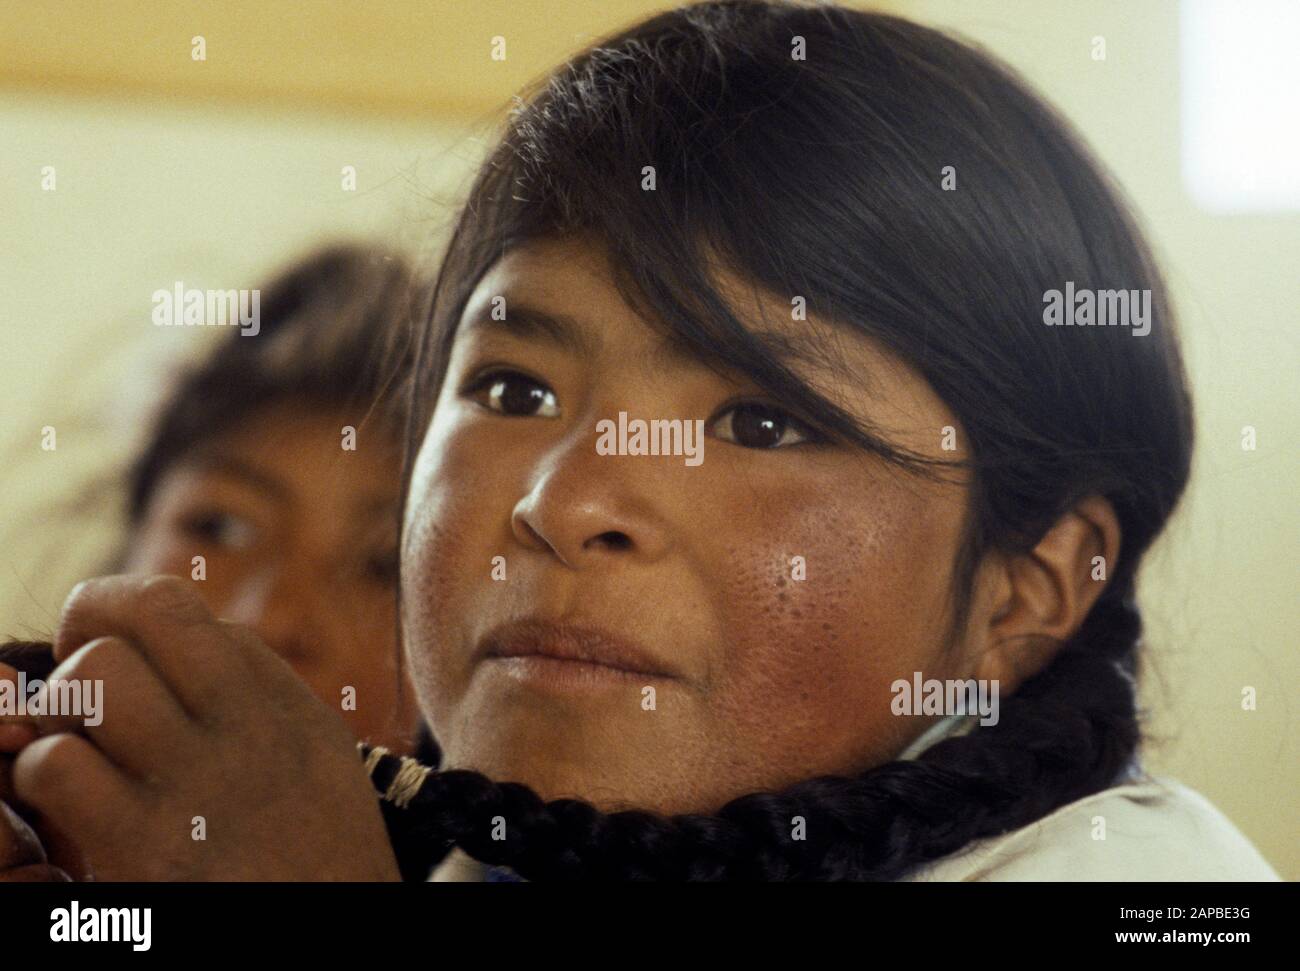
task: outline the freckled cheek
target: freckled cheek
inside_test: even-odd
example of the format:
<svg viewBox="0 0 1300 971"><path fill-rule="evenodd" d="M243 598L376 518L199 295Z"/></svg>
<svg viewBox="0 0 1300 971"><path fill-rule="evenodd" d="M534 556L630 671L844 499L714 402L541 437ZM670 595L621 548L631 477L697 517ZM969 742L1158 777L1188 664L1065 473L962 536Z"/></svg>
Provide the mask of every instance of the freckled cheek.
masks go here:
<svg viewBox="0 0 1300 971"><path fill-rule="evenodd" d="M462 613L473 586L489 565L484 562L482 571L474 569L475 555L469 538L475 534L474 505L463 491L441 491L412 498L403 545L401 572L404 634L411 653L432 656L440 645L440 634L445 636L455 629L455 618Z"/></svg>
<svg viewBox="0 0 1300 971"><path fill-rule="evenodd" d="M815 599L794 595L784 600L773 598L767 608L731 625L725 674L711 708L720 728L754 756L789 765L797 777L813 765L824 771L844 771L874 747L872 740L888 729L888 687L894 659L888 655L902 631L864 621L862 613L873 611L874 604L844 597Z"/></svg>
<svg viewBox="0 0 1300 971"><path fill-rule="evenodd" d="M911 551L922 538L908 524L907 509L883 510L871 518L853 519L804 507L796 519L767 524L761 541L730 562L752 564L730 570L721 600L726 614L727 645L709 710L718 730L747 751L745 759L769 758L775 772L783 765L796 778L811 770L834 772L854 770L889 757L906 734L890 711L890 683L926 649L925 610L932 610L930 582L918 573L921 558ZM791 538L779 546L771 541L777 535Z"/></svg>
<svg viewBox="0 0 1300 971"><path fill-rule="evenodd" d="M510 514L514 502L501 478L501 471L483 460L491 451L469 442L466 436L452 436L444 439L432 458L422 453L408 502L401 560L404 636L415 676L437 677L440 685L450 689L462 674L465 661L460 640L473 626L478 600L491 591L492 557L507 553Z"/></svg>

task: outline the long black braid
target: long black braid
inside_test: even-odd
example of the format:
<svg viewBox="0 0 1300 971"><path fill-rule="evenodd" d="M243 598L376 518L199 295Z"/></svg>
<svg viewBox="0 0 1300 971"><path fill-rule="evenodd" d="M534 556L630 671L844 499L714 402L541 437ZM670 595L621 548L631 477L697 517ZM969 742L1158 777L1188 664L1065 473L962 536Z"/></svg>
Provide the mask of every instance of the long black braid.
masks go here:
<svg viewBox="0 0 1300 971"><path fill-rule="evenodd" d="M1002 703L999 721L963 737L941 740L914 760L889 762L851 778L821 776L773 793L751 793L732 801L712 815L683 815L667 818L640 811L603 813L583 801L564 799L545 802L528 787L461 770L440 771L363 746L404 878L422 881L455 845L483 863L508 867L529 880L895 880L921 864L955 852L972 841L1022 827L1065 804L1112 785L1130 763L1140 736L1131 668L1142 626L1134 602L1111 595L1098 603L1079 633L1048 667ZM803 839L792 839L794 817L804 818Z"/></svg>

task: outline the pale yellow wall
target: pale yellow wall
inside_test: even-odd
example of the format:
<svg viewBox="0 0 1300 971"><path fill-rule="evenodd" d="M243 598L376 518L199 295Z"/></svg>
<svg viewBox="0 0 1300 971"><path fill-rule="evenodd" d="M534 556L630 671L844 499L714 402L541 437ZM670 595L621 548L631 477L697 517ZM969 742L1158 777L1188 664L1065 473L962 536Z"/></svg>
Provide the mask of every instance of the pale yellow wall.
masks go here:
<svg viewBox="0 0 1300 971"><path fill-rule="evenodd" d="M1 14L7 30L0 31L0 83L11 86L78 93L110 86L122 96L146 103L199 99L205 102L318 107L362 114L397 113L428 118L493 114L515 91L590 39L662 5L637 0L218 0L50 0L40 3L5 3ZM202 37L206 58L200 63L192 57L193 39ZM504 39L504 57L488 56L497 37Z"/></svg>
<svg viewBox="0 0 1300 971"><path fill-rule="evenodd" d="M0 385L6 393L0 448L5 515L0 527L0 633L48 632L64 592L113 545L111 489L68 511L90 481L111 478L170 361L198 351L203 332L150 325L150 293L176 279L196 286L253 287L266 269L323 237L360 234L429 249L511 90L544 70L577 40L669 4L503 2L101 3L77 0L61 4L3 5L0 24L0 211L7 253L0 266ZM1300 776L1294 730L1300 662L1296 646L1296 326L1300 297L1300 214L1213 216L1196 210L1179 183L1178 6L1167 0L1072 3L1043 0L919 0L890 5L923 22L954 27L1006 57L1075 121L1129 191L1150 228L1181 310L1200 423L1199 455L1188 501L1153 556L1142 586L1150 627L1146 698L1165 743L1151 751L1151 765L1201 790L1239 824L1286 877L1300 878L1296 823ZM189 61L190 37L207 36L209 62ZM358 166L359 192L341 191L339 169ZM1242 712L1239 693L1248 684L1258 690L1258 711ZM57 167L57 192L38 190L44 165ZM1241 451L1240 428L1257 427L1258 451ZM58 450L40 451L40 428L58 429ZM495 34L507 37L507 62L487 56ZM1107 37L1107 61L1091 60L1090 42Z"/></svg>
<svg viewBox="0 0 1300 971"><path fill-rule="evenodd" d="M426 251L441 230L478 146L466 143L464 130L431 122L348 120L269 110L253 115L180 106L161 107L25 93L0 97L0 200L7 254L0 262L0 379L5 399L0 445L5 515L0 522L0 607L7 634L48 628L71 582L114 545L112 492L96 491L83 514L69 515L69 504L88 489L88 476L111 481L133 445L142 414L178 361L200 352L220 329L155 327L150 318L153 291L181 282L199 288L253 288L285 260L328 238L369 238ZM357 191L341 190L343 165L357 168ZM56 191L40 191L41 171L54 166ZM57 449L40 449L41 429L54 427Z"/></svg>

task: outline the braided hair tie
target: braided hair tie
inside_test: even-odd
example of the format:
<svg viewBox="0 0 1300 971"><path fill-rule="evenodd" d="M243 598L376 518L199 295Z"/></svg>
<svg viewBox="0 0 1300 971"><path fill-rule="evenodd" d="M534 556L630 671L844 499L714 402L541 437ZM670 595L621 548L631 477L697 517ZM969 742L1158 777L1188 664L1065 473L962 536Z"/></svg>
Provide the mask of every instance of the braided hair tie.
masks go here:
<svg viewBox="0 0 1300 971"><path fill-rule="evenodd" d="M437 778L437 770L410 757L393 755L386 747L359 742L357 747L366 771L377 794L386 829L404 881L426 882L431 871L453 848L454 842L445 835L442 814L428 791L424 800L419 799L431 777Z"/></svg>
<svg viewBox="0 0 1300 971"><path fill-rule="evenodd" d="M418 794L431 773L435 771L432 767L425 765L410 757L396 756L383 746L371 746L359 741L357 747L364 760L364 766L372 783L382 799L399 809L406 809Z"/></svg>

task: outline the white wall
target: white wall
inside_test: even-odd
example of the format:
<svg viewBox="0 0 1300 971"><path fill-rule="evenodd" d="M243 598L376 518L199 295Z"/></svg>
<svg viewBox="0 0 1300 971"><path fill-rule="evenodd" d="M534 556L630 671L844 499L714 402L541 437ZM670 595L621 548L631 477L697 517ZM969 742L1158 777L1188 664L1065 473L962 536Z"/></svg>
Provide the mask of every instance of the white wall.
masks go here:
<svg viewBox="0 0 1300 971"><path fill-rule="evenodd" d="M6 256L0 263L0 374L6 397L0 439L5 510L0 527L0 634L48 633L67 589L116 546L118 476L139 430L143 409L154 401L176 362L201 351L220 328L158 328L151 323L152 293L180 281L201 288L253 288L274 268L326 239L369 238L427 253L449 217L451 202L477 158L482 134L451 125L176 107L125 101L72 99L8 93L0 99L0 197ZM357 190L342 191L342 166L357 167ZM42 428L55 427L56 450L41 450ZM55 166L56 189L41 189L43 167Z"/></svg>

